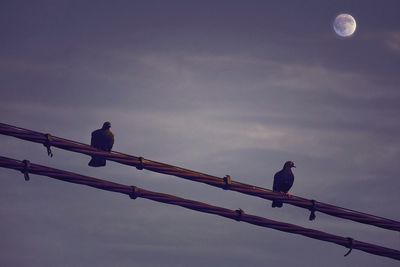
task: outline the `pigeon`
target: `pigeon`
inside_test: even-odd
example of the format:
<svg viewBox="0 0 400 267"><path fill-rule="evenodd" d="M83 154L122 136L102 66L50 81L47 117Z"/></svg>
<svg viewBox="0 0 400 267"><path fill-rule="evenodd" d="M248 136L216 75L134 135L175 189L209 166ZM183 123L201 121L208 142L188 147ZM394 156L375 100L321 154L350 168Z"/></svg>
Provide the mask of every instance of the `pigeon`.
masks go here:
<svg viewBox="0 0 400 267"><path fill-rule="evenodd" d="M113 146L114 142L114 136L112 132L110 130L111 126L111 122L104 122L104 123L101 129L96 130L92 132L91 137L91 146L95 148L109 152L110 152ZM102 157L96 156L92 156L92 158L88 164L90 166L95 167L99 167L104 166L106 165L106 161L107 160Z"/></svg>
<svg viewBox="0 0 400 267"><path fill-rule="evenodd" d="M274 175L273 187L273 191L276 192L280 192L288 196L290 196L288 193L292 186L294 182L294 177L293 173L291 169L296 167L292 161L286 161L284 165L282 170L281 170ZM272 203L272 207L279 207L279 208L283 206L283 202L279 200L274 200Z"/></svg>

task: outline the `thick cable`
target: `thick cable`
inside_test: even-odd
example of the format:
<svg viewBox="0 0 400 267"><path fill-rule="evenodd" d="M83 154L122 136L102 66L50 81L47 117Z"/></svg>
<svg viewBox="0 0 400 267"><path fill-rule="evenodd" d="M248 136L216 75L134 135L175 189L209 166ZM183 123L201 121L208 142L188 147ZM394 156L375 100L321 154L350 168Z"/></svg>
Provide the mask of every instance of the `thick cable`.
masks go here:
<svg viewBox="0 0 400 267"><path fill-rule="evenodd" d="M279 200L285 203L309 210L311 204L313 210L333 216L358 222L386 229L400 232L400 222L393 220L361 212L332 205L316 201L312 202L308 199L302 198L297 196L285 197L281 194L268 189L255 186L230 180L228 185L226 179L198 172L193 171L175 166L113 151L111 152L102 151L85 144L58 137L51 135L51 145L58 148L91 156L101 156L108 160L135 167L139 169L146 169L155 172L175 176L189 180L207 184L212 186L262 198L270 200ZM0 134L11 136L28 141L44 144L47 142L46 134L21 128L6 124L0 122Z"/></svg>
<svg viewBox="0 0 400 267"><path fill-rule="evenodd" d="M196 201L186 199L171 195L150 191L134 186L128 186L96 178L85 176L78 174L48 167L31 163L29 168L27 169L24 162L0 156L0 167L12 169L23 172L49 177L71 183L80 184L108 191L116 192L128 195L132 198L143 198L155 201L178 206L197 211L222 216L234 220L244 222L262 227L269 228L285 232L304 236L315 239L337 244L350 249L355 249L376 255L394 259L400 261L400 251L393 249L380 246L373 244L355 240L351 238L335 235L324 232L295 225L272 220L262 217L244 213L241 209L236 210L232 210Z"/></svg>

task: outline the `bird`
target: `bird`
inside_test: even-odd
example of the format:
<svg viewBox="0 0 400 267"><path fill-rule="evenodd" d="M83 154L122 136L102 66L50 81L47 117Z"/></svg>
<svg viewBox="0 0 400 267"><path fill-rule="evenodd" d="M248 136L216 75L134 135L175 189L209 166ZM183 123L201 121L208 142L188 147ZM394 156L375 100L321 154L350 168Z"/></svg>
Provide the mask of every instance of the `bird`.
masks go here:
<svg viewBox="0 0 400 267"><path fill-rule="evenodd" d="M290 196L288 193L292 186L293 186L294 180L294 175L291 169L296 167L292 161L286 161L284 165L282 170L278 171L274 176L273 185L273 191L275 192L279 192L285 194L286 196ZM273 200L272 205L272 207L279 207L279 208L283 206L283 202L279 200Z"/></svg>
<svg viewBox="0 0 400 267"><path fill-rule="evenodd" d="M110 131L111 125L111 123L107 121L108 122L104 122L102 128L96 130L91 133L91 146L98 149L105 151L110 152L113 146L114 142L114 136L112 132ZM100 156L93 156L88 164L88 165L92 167L101 167L106 165L106 159Z"/></svg>

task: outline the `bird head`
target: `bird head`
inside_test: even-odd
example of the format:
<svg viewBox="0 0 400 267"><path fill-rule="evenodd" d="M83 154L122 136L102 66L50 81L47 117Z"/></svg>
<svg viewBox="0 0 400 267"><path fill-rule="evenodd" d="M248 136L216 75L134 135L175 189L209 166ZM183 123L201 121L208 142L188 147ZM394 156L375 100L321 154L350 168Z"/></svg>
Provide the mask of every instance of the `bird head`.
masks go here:
<svg viewBox="0 0 400 267"><path fill-rule="evenodd" d="M103 127L102 125L102 129L107 129L111 128L111 123L109 122L104 122Z"/></svg>
<svg viewBox="0 0 400 267"><path fill-rule="evenodd" d="M288 169L292 168L296 168L297 167L293 164L295 163L291 161L287 161L286 163L285 161L284 168L290 168Z"/></svg>

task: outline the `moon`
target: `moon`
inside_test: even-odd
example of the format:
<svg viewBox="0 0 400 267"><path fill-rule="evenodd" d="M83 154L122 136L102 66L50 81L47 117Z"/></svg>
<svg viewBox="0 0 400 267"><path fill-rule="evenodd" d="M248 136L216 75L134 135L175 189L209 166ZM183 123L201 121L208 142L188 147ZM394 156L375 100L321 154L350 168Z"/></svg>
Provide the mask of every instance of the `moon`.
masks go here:
<svg viewBox="0 0 400 267"><path fill-rule="evenodd" d="M356 22L354 18L349 14L339 14L335 19L333 23L333 26L334 30L339 36L344 37L349 37L353 35L356 29Z"/></svg>

